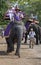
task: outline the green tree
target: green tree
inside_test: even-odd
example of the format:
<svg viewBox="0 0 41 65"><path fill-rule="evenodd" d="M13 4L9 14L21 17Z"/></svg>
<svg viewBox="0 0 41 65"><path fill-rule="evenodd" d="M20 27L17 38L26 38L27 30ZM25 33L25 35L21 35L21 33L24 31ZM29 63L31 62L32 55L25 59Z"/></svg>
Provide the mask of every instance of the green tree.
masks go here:
<svg viewBox="0 0 41 65"><path fill-rule="evenodd" d="M28 16L31 12L38 16L38 20L40 21L40 26L41 24L41 0L0 0L0 24L2 21L2 25L4 23L8 23L6 22L7 21L3 22L3 16L4 14L7 10L9 6L15 6L13 5L18 4L20 7L22 11L24 11Z"/></svg>
<svg viewBox="0 0 41 65"><path fill-rule="evenodd" d="M3 17L5 12L7 11L8 7L7 2L6 4L6 0L0 0L0 24L4 24L6 22L2 19L5 17Z"/></svg>

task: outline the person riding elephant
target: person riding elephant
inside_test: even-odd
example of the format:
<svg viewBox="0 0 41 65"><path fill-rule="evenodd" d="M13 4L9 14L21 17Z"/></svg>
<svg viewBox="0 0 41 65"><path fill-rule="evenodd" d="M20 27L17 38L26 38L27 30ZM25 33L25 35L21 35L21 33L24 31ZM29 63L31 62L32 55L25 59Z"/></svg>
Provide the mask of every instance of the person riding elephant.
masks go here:
<svg viewBox="0 0 41 65"><path fill-rule="evenodd" d="M39 29L37 23L39 23L34 17L31 24L30 24L28 32L29 32L30 28L34 28L32 29L34 30L36 34L35 39L36 37L36 45L38 45L39 35Z"/></svg>
<svg viewBox="0 0 41 65"><path fill-rule="evenodd" d="M13 15L12 20L13 18L15 19L11 22L13 22L10 28L10 31L9 38L6 39L8 44L9 44L10 48L9 46L9 50L6 51L8 52L12 52L14 49L14 45L13 47L14 43L14 39L16 35L17 41L17 46L15 54L16 55L20 57L20 49L21 41L23 37L23 33L24 23L22 21L23 17L24 18L23 14L17 6L15 8L14 17Z"/></svg>
<svg viewBox="0 0 41 65"><path fill-rule="evenodd" d="M39 34L38 27L37 23L40 23L34 18L29 18L30 24L28 26L28 20L27 23L25 25L27 30L25 42L27 42L27 36L31 28L33 28L34 32L35 30L36 36L36 46L38 44Z"/></svg>

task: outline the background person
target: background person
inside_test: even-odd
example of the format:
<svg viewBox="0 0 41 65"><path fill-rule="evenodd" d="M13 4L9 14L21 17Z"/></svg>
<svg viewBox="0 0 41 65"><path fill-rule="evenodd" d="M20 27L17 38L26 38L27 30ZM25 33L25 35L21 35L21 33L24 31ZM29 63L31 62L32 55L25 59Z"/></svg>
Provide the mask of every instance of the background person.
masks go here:
<svg viewBox="0 0 41 65"><path fill-rule="evenodd" d="M36 35L34 30L32 29L34 28L31 28L29 33L29 37L30 41L29 48L33 48L33 47L35 43L35 35Z"/></svg>

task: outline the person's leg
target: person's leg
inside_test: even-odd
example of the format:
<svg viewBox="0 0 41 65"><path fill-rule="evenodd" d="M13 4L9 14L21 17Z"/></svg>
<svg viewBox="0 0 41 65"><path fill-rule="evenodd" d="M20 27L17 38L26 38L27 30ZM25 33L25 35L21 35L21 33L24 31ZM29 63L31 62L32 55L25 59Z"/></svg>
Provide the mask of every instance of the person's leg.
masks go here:
<svg viewBox="0 0 41 65"><path fill-rule="evenodd" d="M31 48L31 40L30 38L29 48Z"/></svg>
<svg viewBox="0 0 41 65"><path fill-rule="evenodd" d="M32 49L34 46L34 38L32 38Z"/></svg>

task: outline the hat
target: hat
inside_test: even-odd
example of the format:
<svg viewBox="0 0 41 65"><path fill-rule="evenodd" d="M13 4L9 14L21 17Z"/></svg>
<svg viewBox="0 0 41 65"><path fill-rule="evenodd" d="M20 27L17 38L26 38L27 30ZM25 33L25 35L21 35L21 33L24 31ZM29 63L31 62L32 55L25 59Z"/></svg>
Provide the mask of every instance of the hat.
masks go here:
<svg viewBox="0 0 41 65"><path fill-rule="evenodd" d="M39 23L38 18L37 20L37 15L35 15L32 13L29 17L28 19L30 22Z"/></svg>
<svg viewBox="0 0 41 65"><path fill-rule="evenodd" d="M20 9L16 4L15 9L15 10L19 10L20 12Z"/></svg>

